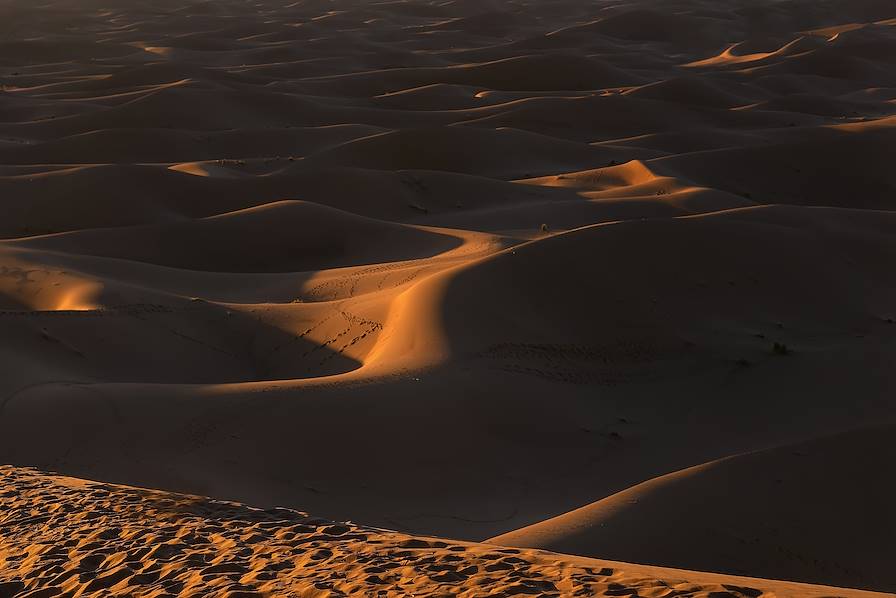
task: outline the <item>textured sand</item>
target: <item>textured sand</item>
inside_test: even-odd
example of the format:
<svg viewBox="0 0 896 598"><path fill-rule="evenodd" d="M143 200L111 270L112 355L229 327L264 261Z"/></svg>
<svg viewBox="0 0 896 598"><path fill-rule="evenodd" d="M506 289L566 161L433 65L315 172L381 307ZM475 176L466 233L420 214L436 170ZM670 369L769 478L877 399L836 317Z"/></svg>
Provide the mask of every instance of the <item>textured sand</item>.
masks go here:
<svg viewBox="0 0 896 598"><path fill-rule="evenodd" d="M264 596L337 597L342 596L621 596L719 598L749 598L778 596L868 598L884 594L771 581L713 575L575 558L557 554L423 538L347 523L335 523L284 508L256 509L241 504L54 476L31 470L2 467L0 479L0 596L196 596L230 598Z"/></svg>
<svg viewBox="0 0 896 598"><path fill-rule="evenodd" d="M411 535L486 541L649 565L896 592L893 427L896 423L896 167L896 8L892 0L303 0L293 1L99 0L0 1L0 463L81 478L236 501L264 509L277 505Z"/></svg>

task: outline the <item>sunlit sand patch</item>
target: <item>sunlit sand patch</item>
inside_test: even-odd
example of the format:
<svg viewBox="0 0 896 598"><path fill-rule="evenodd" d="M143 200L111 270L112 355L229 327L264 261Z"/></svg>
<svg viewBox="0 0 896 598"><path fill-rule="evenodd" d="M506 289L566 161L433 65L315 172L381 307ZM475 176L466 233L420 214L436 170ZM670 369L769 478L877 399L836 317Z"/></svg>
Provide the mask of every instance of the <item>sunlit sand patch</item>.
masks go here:
<svg viewBox="0 0 896 598"><path fill-rule="evenodd" d="M681 66L688 67L704 67L721 66L746 63L762 60L772 55L774 53L756 53L741 55L734 54L735 49L741 45L739 42L730 46L718 55L709 58L687 63Z"/></svg>
<svg viewBox="0 0 896 598"><path fill-rule="evenodd" d="M78 274L51 268L31 261L18 259L5 252L0 262L0 294L14 303L17 308L38 311L91 310L101 308L100 299L105 287L102 282Z"/></svg>
<svg viewBox="0 0 896 598"><path fill-rule="evenodd" d="M575 189L586 191L602 191L613 188L641 185L655 181L661 177L650 170L647 164L639 160L635 160L622 164L592 170L566 173L517 181L524 184Z"/></svg>
<svg viewBox="0 0 896 598"><path fill-rule="evenodd" d="M200 177L233 178L240 178L241 174L230 169L218 162L191 162L169 166L170 170Z"/></svg>
<svg viewBox="0 0 896 598"><path fill-rule="evenodd" d="M244 597L284 595L319 596L372 596L389 586L395 595L423 597L454 595L465 597L534 595L547 596L658 596L752 598L761 595L819 598L835 589L800 584L735 577L567 556L548 552L409 535L346 522L340 523L282 507L256 508L243 504L58 476L29 469L2 467L0 473L0 563L0 589L13 595L49 587L87 597L116 595L161 596L174 587L189 595ZM864 594L844 589L837 595L859 598ZM51 548L62 542L64 550Z"/></svg>
<svg viewBox="0 0 896 598"><path fill-rule="evenodd" d="M170 47L144 46L137 46L144 51L148 53L157 55L163 57L168 57L172 54L174 49Z"/></svg>
<svg viewBox="0 0 896 598"><path fill-rule="evenodd" d="M863 23L849 23L836 26L812 30L805 33L828 38L827 41L835 41L839 36L842 33L853 31L866 27L867 25Z"/></svg>
<svg viewBox="0 0 896 598"><path fill-rule="evenodd" d="M100 309L102 306L98 300L104 288L103 284L99 282L86 282L79 285L72 286L64 293L59 298L54 311L84 311Z"/></svg>

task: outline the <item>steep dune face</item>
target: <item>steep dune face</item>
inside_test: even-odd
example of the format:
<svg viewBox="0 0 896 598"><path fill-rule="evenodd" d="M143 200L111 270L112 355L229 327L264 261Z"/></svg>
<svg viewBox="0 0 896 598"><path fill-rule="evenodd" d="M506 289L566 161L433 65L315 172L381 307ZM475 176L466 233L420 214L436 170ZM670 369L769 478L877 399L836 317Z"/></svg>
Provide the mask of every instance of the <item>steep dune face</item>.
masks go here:
<svg viewBox="0 0 896 598"><path fill-rule="evenodd" d="M892 426L862 429L842 435L727 458L656 478L571 512L489 540L498 545L535 547L576 554L605 554L624 561L670 563L698 559L700 570L750 570L771 578L810 576L838 586L887 587L893 583L882 562L888 558L889 531L895 523L882 503L892 487L891 477L881 464L893 461ZM852 547L835 559L823 548L832 541ZM731 544L752 544L752 560L745 560L743 551L728 551ZM657 537L679 537L675 545L656 542Z"/></svg>
<svg viewBox="0 0 896 598"><path fill-rule="evenodd" d="M662 565L895 591L887 539L896 535L888 504L896 335L896 180L891 162L896 140L896 12L890 0L389 1L317 0L289 3L55 0L0 5L0 462L114 482L308 510L325 517L411 533L510 543ZM447 544L430 554L444 579L403 578L301 560L309 576L349 575L345 586L276 588L337 596L405 583L408 593L493 593L759 595L739 580L645 585L580 571L522 551L512 580L501 548L470 547L455 567ZM0 569L22 570L28 582L2 579L0 591L78 592L46 578L34 560L9 557L8 537L35 544L49 532L15 516L0 535ZM108 578L113 593L227 592L202 577L158 585L140 558L120 561L135 577ZM58 483L14 469L0 500L27 488L50 489L10 509L35 509L58 494ZM368 529L351 545L376 560L391 543ZM831 595L825 589L759 584L778 595ZM261 567L227 591L251 592L271 570ZM266 551L267 539L239 536L246 550ZM323 534L314 546L333 551L342 534Z"/></svg>
<svg viewBox="0 0 896 598"><path fill-rule="evenodd" d="M592 226L521 245L432 277L407 291L385 331L383 355L410 356L418 366L430 350L432 365L458 361L563 383L613 385L636 380L658 380L691 371L710 376L773 362L777 346L785 346L805 360L822 362L855 346L857 331L868 331L883 343L871 349L882 359L892 347L889 321L896 288L888 272L896 256L896 222L890 213L776 206L738 209L690 217L627 221Z"/></svg>

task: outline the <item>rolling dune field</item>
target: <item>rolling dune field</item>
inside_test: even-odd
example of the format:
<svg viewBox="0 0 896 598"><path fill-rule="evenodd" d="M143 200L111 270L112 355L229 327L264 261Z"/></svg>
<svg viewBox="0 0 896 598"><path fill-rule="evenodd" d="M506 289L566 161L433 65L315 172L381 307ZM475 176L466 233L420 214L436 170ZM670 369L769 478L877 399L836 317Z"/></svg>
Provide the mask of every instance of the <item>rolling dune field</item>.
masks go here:
<svg viewBox="0 0 896 598"><path fill-rule="evenodd" d="M896 350L896 3L889 0L373 0L0 0L0 597L165 596L699 596L703 598L869 596L895 592Z"/></svg>

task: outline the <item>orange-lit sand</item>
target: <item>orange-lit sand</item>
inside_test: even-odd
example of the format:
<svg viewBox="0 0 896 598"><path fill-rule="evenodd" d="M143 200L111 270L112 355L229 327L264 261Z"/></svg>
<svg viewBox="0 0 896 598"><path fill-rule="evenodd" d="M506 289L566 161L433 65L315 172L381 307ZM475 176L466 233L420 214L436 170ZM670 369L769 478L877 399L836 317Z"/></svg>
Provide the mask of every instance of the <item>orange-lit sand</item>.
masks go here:
<svg viewBox="0 0 896 598"><path fill-rule="evenodd" d="M259 509L237 503L61 477L27 469L0 467L0 592L4 596L218 596L227 598L273 596L331 597L348 596L675 596L701 598L752 598L759 596L874 598L885 594L811 585L719 575L582 558L534 550L524 550L414 536L350 523L336 523L285 508Z"/></svg>
<svg viewBox="0 0 896 598"><path fill-rule="evenodd" d="M39 4L6 0L0 14L0 463L102 481L109 497L19 469L7 469L0 493L9 512L0 531L1 576L47 594L79 596L72 578L50 580L75 569L102 596L99 567L170 570L133 546L125 528L165 526L150 543L235 525L176 573L120 578L113 593L153 596L226 592L202 572L222 560L242 559L244 569L216 571L260 592L327 593L301 585L345 576L340 593L364 595L508 595L516 582L535 594L624 593L614 582L648 596L674 595L656 580L688 579L684 595L711 595L725 583L788 595L828 595L832 590L710 578L698 571L896 592L894 494L896 403L896 7L891 0L536 0L360 1L49 0ZM165 516L149 494L108 486L115 483L236 501L264 509L277 505L392 532L352 527L348 544L315 528L286 538L279 524L242 526L207 501L200 514ZM430 546L397 561L390 547L412 535L524 548L515 579L489 567L505 553L484 544ZM311 565L309 543L337 555L364 554L392 565L410 585L377 584L346 556ZM277 543L302 567L243 579ZM86 517L36 522L61 495ZM47 565L14 551L43 542L59 566ZM134 508L103 516L117 492L134 497ZM610 580L587 557L646 565L612 565ZM443 566L450 574L440 586L420 567ZM21 494L32 483L47 493Z"/></svg>

